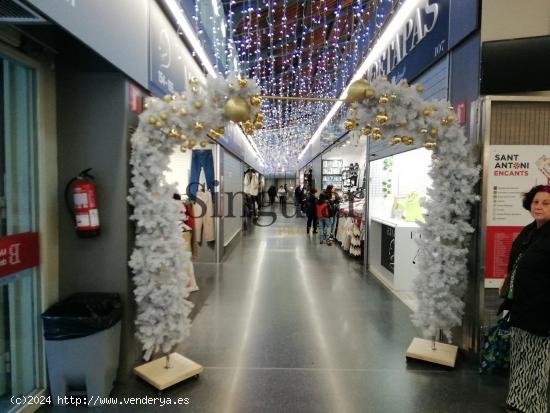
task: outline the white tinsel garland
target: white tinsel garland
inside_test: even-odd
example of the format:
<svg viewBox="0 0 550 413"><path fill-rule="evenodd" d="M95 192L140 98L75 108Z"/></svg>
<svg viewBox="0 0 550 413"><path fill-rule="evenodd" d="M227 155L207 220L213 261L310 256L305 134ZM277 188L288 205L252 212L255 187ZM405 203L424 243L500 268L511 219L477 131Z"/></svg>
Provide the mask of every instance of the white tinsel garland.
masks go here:
<svg viewBox="0 0 550 413"><path fill-rule="evenodd" d="M203 92L196 79L191 79L191 89L183 95L167 96L163 99L149 98L146 103L146 109L140 116L139 125L131 140L132 187L129 191L128 201L135 208L130 218L136 222L136 231L135 245L129 263L134 275L135 288L134 293L137 305L136 334L142 344L145 359L149 360L154 353L167 354L190 333L191 322L188 317L193 304L186 299L188 295L190 253L186 252L185 243L178 225L181 203L172 198L177 191L176 185L167 183L164 176L175 145L190 149L207 136L219 137L228 120L224 117L224 107L229 98L237 96L248 102L260 92L254 81L232 79L227 83L222 79L208 79L208 92ZM248 108L251 122L259 112L258 105L251 104Z"/></svg>
<svg viewBox="0 0 550 413"><path fill-rule="evenodd" d="M423 223L419 223L422 236L417 242L421 251L419 258L419 275L414 284L414 291L418 300L418 307L413 317L414 324L421 329L425 337L436 337L441 329L450 341L451 329L461 324L464 311L463 299L467 284L468 245L474 228L469 224L472 205L478 198L473 190L479 178L479 169L462 128L455 123L455 114L447 101L426 102L418 95L422 88L409 87L404 81L398 86L381 77L368 85L370 97L352 105L347 124L348 129L360 128L377 138L382 137L372 133L372 128L381 128L380 133L385 135L396 144L405 143L410 145L421 139L427 148L433 149L432 166L429 174L433 182L424 206L428 212Z"/></svg>

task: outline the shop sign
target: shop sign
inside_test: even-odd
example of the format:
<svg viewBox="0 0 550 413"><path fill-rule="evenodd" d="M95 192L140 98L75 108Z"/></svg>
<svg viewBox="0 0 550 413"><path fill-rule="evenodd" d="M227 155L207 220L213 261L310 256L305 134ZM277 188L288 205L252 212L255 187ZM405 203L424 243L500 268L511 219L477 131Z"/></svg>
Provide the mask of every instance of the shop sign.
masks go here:
<svg viewBox="0 0 550 413"><path fill-rule="evenodd" d="M34 267L39 265L39 240L38 233L27 232L0 238L0 277L6 276L30 268Z"/></svg>
<svg viewBox="0 0 550 413"><path fill-rule="evenodd" d="M367 77L371 79L383 75L387 75L396 81L403 79L412 79L419 75L423 70L448 52L449 21L449 0L424 0L415 8L401 26L392 35L392 39L383 51L380 56L367 71Z"/></svg>
<svg viewBox="0 0 550 413"><path fill-rule="evenodd" d="M202 73L195 61L183 42L178 32L167 18L159 5L155 1L150 1L149 47L149 61L150 65L149 76L149 89L158 94L173 94L180 93L188 88L188 81L192 76L200 77Z"/></svg>
<svg viewBox="0 0 550 413"><path fill-rule="evenodd" d="M522 207L522 195L535 185L550 184L550 146L540 145L494 145L489 147L489 156L486 207L487 205L487 218L485 260L485 269L486 287L498 287L502 280L506 276L508 259L512 243L524 226L532 221L531 214Z"/></svg>

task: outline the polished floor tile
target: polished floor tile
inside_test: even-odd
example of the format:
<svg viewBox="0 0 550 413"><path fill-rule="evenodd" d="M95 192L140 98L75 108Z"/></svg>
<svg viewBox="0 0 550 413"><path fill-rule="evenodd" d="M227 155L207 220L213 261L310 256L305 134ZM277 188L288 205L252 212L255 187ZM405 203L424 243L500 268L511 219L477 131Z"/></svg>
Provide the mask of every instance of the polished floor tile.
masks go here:
<svg viewBox="0 0 550 413"><path fill-rule="evenodd" d="M191 336L178 351L205 366L205 370L199 379L182 383L163 392L162 397L189 397L189 404L182 406L164 406L161 411L218 412L339 412L399 413L410 412L500 412L507 385L506 378L477 375L477 365L460 360L456 369L450 370L415 362L406 363L405 352L412 338L419 334L410 322L410 310L383 287L376 279L362 274L362 262L345 255L338 246L320 245L317 238L305 234L305 221L300 218L279 218L269 227L254 226L242 238L222 264L196 264L197 281L202 289L192 297L196 305ZM133 377L129 382L117 385L113 395L120 397L158 396L157 391ZM96 411L157 411L159 406L105 407Z"/></svg>

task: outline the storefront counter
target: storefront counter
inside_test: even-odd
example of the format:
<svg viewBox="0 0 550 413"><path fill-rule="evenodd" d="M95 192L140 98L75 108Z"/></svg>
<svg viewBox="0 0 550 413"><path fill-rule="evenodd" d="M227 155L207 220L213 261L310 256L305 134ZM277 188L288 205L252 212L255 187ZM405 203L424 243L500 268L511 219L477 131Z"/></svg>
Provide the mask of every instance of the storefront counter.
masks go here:
<svg viewBox="0 0 550 413"><path fill-rule="evenodd" d="M418 247L415 240L420 236L419 225L413 222L407 222L399 219L370 217L369 256L369 271L381 280L395 291L412 291L413 281L418 273L418 267L413 262L418 251Z"/></svg>

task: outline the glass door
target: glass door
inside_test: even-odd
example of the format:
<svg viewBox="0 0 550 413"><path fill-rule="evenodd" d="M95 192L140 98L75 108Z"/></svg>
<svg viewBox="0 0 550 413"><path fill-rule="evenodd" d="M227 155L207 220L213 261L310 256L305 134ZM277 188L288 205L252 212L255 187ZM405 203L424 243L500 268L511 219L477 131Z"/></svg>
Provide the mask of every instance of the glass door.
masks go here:
<svg viewBox="0 0 550 413"><path fill-rule="evenodd" d="M27 232L37 232L36 177L36 76L34 70L0 55L0 177L0 237ZM31 394L38 386L38 338L39 306L37 289L39 272L37 267L0 277L0 413L16 407L10 403L11 396L21 396ZM6 252L0 249L0 265Z"/></svg>

